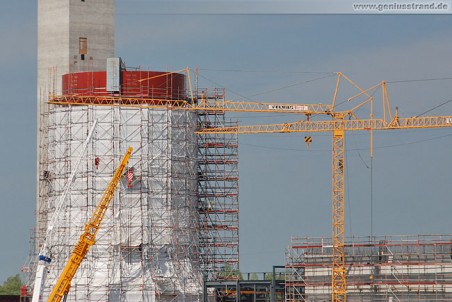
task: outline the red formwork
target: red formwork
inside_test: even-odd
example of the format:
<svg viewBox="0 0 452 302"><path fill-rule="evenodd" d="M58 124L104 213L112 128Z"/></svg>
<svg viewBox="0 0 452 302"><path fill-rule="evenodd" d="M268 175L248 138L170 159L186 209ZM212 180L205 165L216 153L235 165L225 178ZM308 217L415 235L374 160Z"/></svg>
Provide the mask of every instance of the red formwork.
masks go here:
<svg viewBox="0 0 452 302"><path fill-rule="evenodd" d="M163 72L159 71L131 71L121 70L120 91L115 93L108 92L106 87L107 83L107 76L106 71L88 72L81 72L66 74L62 76L62 89L63 95L76 96L98 96L119 95L127 97L141 97L172 100L180 100L186 98L185 74Z"/></svg>

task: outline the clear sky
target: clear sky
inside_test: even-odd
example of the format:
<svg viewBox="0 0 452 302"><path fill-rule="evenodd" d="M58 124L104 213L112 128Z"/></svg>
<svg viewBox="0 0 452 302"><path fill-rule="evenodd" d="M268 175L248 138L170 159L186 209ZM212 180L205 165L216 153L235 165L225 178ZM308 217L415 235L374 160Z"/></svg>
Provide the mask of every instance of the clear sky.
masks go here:
<svg viewBox="0 0 452 302"><path fill-rule="evenodd" d="M383 80L389 81L388 87L393 108L398 105L402 116L418 115L452 99L452 79L452 18L448 15L376 15L228 14L156 14L153 5L146 1L117 0L116 54L124 59L127 65L160 70L177 70L187 66L200 69L200 87L226 87L230 99L306 103L330 103L335 79L330 74L341 70L363 87L369 87ZM242 271L270 271L272 265L284 264L284 252L292 236L331 236L331 138L329 134L315 134L309 149L303 141L304 133L240 136L240 250ZM375 235L396 234L451 234L452 230L451 169L452 129L375 133L372 186L370 177L369 138L366 133L348 133L346 140L346 235L370 235L370 212L371 186L373 190L373 229ZM3 171L0 175L0 282L19 272L28 255L30 230L34 227L35 198L36 144L36 1L19 0L2 7L0 14L0 87L1 91L0 128L0 162ZM295 118L266 114L229 115L244 124L281 122ZM452 102L427 113L441 115L452 115ZM347 90L340 97L351 96Z"/></svg>

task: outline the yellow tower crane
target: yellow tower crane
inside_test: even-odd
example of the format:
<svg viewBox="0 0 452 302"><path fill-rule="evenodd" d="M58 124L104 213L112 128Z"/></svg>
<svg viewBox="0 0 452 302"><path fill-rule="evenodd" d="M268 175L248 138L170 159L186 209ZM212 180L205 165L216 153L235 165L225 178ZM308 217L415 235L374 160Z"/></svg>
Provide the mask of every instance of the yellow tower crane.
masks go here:
<svg viewBox="0 0 452 302"><path fill-rule="evenodd" d="M169 100L139 97L103 96L52 96L48 103L57 105L108 106L119 106L123 107L212 112L284 113L306 116L305 120L289 123L243 126L224 128L206 128L198 129L197 134L202 135L211 133L222 134L229 134L286 133L299 132L310 133L327 132L332 133L332 229L333 250L331 287L332 291L332 301L346 301L346 292L347 288L345 260L344 195L344 139L346 131L369 131L372 143L373 130L387 130L452 127L452 116L439 116L400 118L397 110L394 116L392 115L385 81L366 90L364 90L342 73L338 73L336 86L331 104L310 104L274 103L235 101L212 98L206 95L194 97L190 84L191 100ZM358 94L351 97L346 101L352 101L364 96L365 100L349 110L336 111L339 87L343 78L345 80L358 90ZM373 109L373 97L369 94L377 88L381 88L382 94L383 118L374 118ZM369 118L361 119L357 117L357 111L367 104L371 105ZM330 116L331 120L312 121L313 116ZM190 82L189 70L187 69L187 74ZM373 148L371 144L371 157Z"/></svg>
<svg viewBox="0 0 452 302"><path fill-rule="evenodd" d="M129 147L114 174L112 179L103 194L92 216L85 226L85 229L74 249L48 299L49 302L59 302L62 298L68 294L71 284L71 282L77 271L81 263L87 254L91 246L95 244L95 239L107 210L113 198L115 192L123 174L132 152L133 148Z"/></svg>
<svg viewBox="0 0 452 302"><path fill-rule="evenodd" d="M398 108L392 117L385 81L368 89L349 99L349 101L360 95L366 95L370 91L380 86L382 90L384 111L383 118L374 118L371 110L370 118L358 119L354 111L365 103L372 102L372 98L368 99L351 110L339 112L331 112L332 121L313 121L309 119L291 123L271 124L218 128L198 129L197 134L227 134L231 133L242 134L283 133L311 133L328 132L332 133L332 250L332 301L346 301L347 291L345 259L344 236L345 231L344 224L345 219L344 214L345 195L344 190L344 136L346 131L370 131L371 135L373 131L378 130L430 129L452 127L452 116L417 116L405 118L399 117ZM371 155L372 153L372 139L371 141Z"/></svg>

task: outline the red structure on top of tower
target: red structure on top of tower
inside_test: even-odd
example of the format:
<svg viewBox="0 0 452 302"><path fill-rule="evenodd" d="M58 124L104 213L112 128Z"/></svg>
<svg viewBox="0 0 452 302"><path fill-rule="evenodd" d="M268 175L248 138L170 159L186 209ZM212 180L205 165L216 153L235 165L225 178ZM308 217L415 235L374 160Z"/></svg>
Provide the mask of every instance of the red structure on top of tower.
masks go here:
<svg viewBox="0 0 452 302"><path fill-rule="evenodd" d="M109 91L107 83L107 71L87 72L81 72L66 74L62 76L62 89L63 95L70 96L109 96L142 97L156 99L181 100L186 98L185 74L155 71L133 71L121 70L119 74L119 86L117 91Z"/></svg>

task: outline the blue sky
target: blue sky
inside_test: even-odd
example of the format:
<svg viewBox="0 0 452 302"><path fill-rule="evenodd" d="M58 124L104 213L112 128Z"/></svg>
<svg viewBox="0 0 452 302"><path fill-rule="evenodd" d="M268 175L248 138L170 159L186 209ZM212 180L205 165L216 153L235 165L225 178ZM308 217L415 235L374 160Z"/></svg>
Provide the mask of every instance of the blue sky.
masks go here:
<svg viewBox="0 0 452 302"><path fill-rule="evenodd" d="M425 79L452 77L452 20L450 16L378 15L235 15L213 14L174 15L152 14L153 8L149 2L117 0L116 54L124 59L127 65L160 70L177 70L187 66L201 69L200 85L206 87L222 86L227 88L229 98L242 100L244 96L250 99L264 101L305 103L330 102L334 87L334 77L305 83L333 72L342 71L365 88L382 81L424 80L388 84L392 105L399 107L402 116L417 115L451 99L451 80L425 81ZM331 236L331 138L329 134L313 135L314 142L308 148L303 141L304 134L240 136L240 250L242 271L269 271L272 265L284 264L284 251L292 236ZM0 282L17 273L27 257L29 248L29 230L34 227L36 155L36 2L23 0L10 2L0 13L0 35L2 42L0 49L0 88L2 92L0 116L0 159L3 172L0 176L0 243ZM452 226L452 210L450 177L451 165L452 129L376 133L373 166L373 227L375 235L396 234L450 234ZM370 235L370 180L369 137L362 133L348 133L346 140L346 230L348 235ZM277 115L234 114L229 117L239 119L241 124L268 123L294 119ZM451 103L428 113L448 115L452 113ZM347 89L341 97L347 96Z"/></svg>

